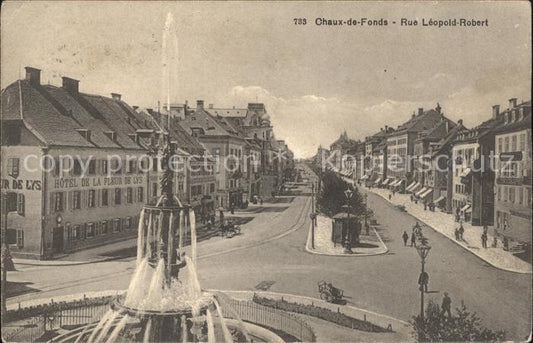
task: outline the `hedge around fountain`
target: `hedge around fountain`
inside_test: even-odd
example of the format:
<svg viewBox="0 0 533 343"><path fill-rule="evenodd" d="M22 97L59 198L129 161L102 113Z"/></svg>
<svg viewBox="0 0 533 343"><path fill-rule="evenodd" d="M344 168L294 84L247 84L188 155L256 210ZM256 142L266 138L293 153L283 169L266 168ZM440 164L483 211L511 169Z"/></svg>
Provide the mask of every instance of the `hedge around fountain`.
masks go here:
<svg viewBox="0 0 533 343"><path fill-rule="evenodd" d="M312 305L288 302L282 299L278 300L259 296L254 293L253 302L264 306L295 313L311 316L346 327L362 331L378 333L387 332L391 332L391 331L367 321L357 319L349 316L343 313L332 311L328 309Z"/></svg>

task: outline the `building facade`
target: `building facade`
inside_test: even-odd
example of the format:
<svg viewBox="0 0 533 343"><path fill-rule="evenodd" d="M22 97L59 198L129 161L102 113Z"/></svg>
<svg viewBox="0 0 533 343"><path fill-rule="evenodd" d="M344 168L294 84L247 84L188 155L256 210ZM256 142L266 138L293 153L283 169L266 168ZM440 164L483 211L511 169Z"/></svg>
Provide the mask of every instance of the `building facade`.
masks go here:
<svg viewBox="0 0 533 343"><path fill-rule="evenodd" d="M520 244L526 245L527 249L531 250L532 191L532 182L531 111L531 101L516 105L516 99L510 99L509 108L502 113L504 120L503 124L497 131L495 137L495 150L496 168L495 189L496 197L495 202L494 225L497 236L507 238L511 245Z"/></svg>
<svg viewBox="0 0 533 343"><path fill-rule="evenodd" d="M146 129L118 93L108 97L92 95L79 92L79 81L64 76L62 86L42 85L40 81L40 70L26 67L26 78L15 82L2 91L2 192L7 196L7 235L13 256L29 258L45 259L84 248L104 244L136 235L135 229L140 209L146 201L147 191L146 143L138 134L138 130Z"/></svg>

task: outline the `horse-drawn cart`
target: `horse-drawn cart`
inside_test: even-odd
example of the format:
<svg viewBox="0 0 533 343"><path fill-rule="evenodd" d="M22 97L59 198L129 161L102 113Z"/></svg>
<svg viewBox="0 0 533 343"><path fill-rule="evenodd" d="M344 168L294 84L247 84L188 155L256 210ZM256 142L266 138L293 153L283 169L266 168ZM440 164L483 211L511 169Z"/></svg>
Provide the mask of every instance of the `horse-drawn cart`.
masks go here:
<svg viewBox="0 0 533 343"><path fill-rule="evenodd" d="M342 300L343 294L343 290L340 289L333 286L332 284L323 280L319 282L318 283L318 288L320 295L321 299L331 303L335 303L341 300Z"/></svg>

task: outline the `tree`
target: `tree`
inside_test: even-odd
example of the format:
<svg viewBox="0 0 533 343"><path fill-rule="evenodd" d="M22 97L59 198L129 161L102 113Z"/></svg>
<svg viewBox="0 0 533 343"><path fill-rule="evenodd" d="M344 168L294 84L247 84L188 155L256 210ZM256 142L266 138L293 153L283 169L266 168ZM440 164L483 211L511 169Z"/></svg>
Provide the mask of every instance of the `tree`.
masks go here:
<svg viewBox="0 0 533 343"><path fill-rule="evenodd" d="M344 191L348 189L352 190L353 194L350 200L349 204L351 207L351 213L355 215L364 215L364 202L361 193L353 185L346 182L342 179L333 171L323 171L321 180L322 184L320 193L318 194L317 201L318 210L328 216L331 217L340 212L346 211L342 207L347 204L347 200Z"/></svg>
<svg viewBox="0 0 533 343"><path fill-rule="evenodd" d="M431 300L427 305L424 317L422 321L420 315L414 316L411 322L413 329L413 336L419 342L441 342L446 341L450 342L471 341L500 341L505 339L505 332L502 330L495 331L482 327L480 319L475 312L469 312L463 302L460 307L456 308L456 315L449 318L442 313L440 307Z"/></svg>

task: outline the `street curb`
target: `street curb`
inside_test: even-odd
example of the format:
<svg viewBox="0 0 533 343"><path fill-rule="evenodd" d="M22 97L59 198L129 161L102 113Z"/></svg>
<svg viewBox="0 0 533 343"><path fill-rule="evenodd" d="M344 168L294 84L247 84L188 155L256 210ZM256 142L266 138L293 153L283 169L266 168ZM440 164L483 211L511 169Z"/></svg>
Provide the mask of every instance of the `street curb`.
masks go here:
<svg viewBox="0 0 533 343"><path fill-rule="evenodd" d="M366 257L384 255L388 253L389 249L383 241L376 229L373 226L372 228L376 234L381 243L385 247L385 251L378 252L374 253L365 253L357 254L359 253L349 254L332 254L314 251L310 248L311 232L312 227L310 226L307 237L307 241L305 247L305 252L316 255L336 257Z"/></svg>
<svg viewBox="0 0 533 343"><path fill-rule="evenodd" d="M15 265L42 266L70 266L88 264L92 264L106 262L114 260L123 259L126 257L122 256L115 256L113 257L104 258L96 260L76 261L72 261L61 263L55 263L52 261L47 261L44 263L25 262L30 260L12 259Z"/></svg>
<svg viewBox="0 0 533 343"><path fill-rule="evenodd" d="M421 222L429 228L445 237L451 241L455 244L474 255L481 260L486 263L497 269L509 272L520 274L532 274L532 271L517 270L515 269L502 267L497 265L492 262L487 260L477 253L471 249L461 244L444 233L436 229L432 226L428 224L421 219L417 217L409 211L404 212ZM378 193L371 191L367 188L366 190L372 193L377 196L379 196L389 203L389 204L394 205L393 203L389 201L386 197Z"/></svg>

